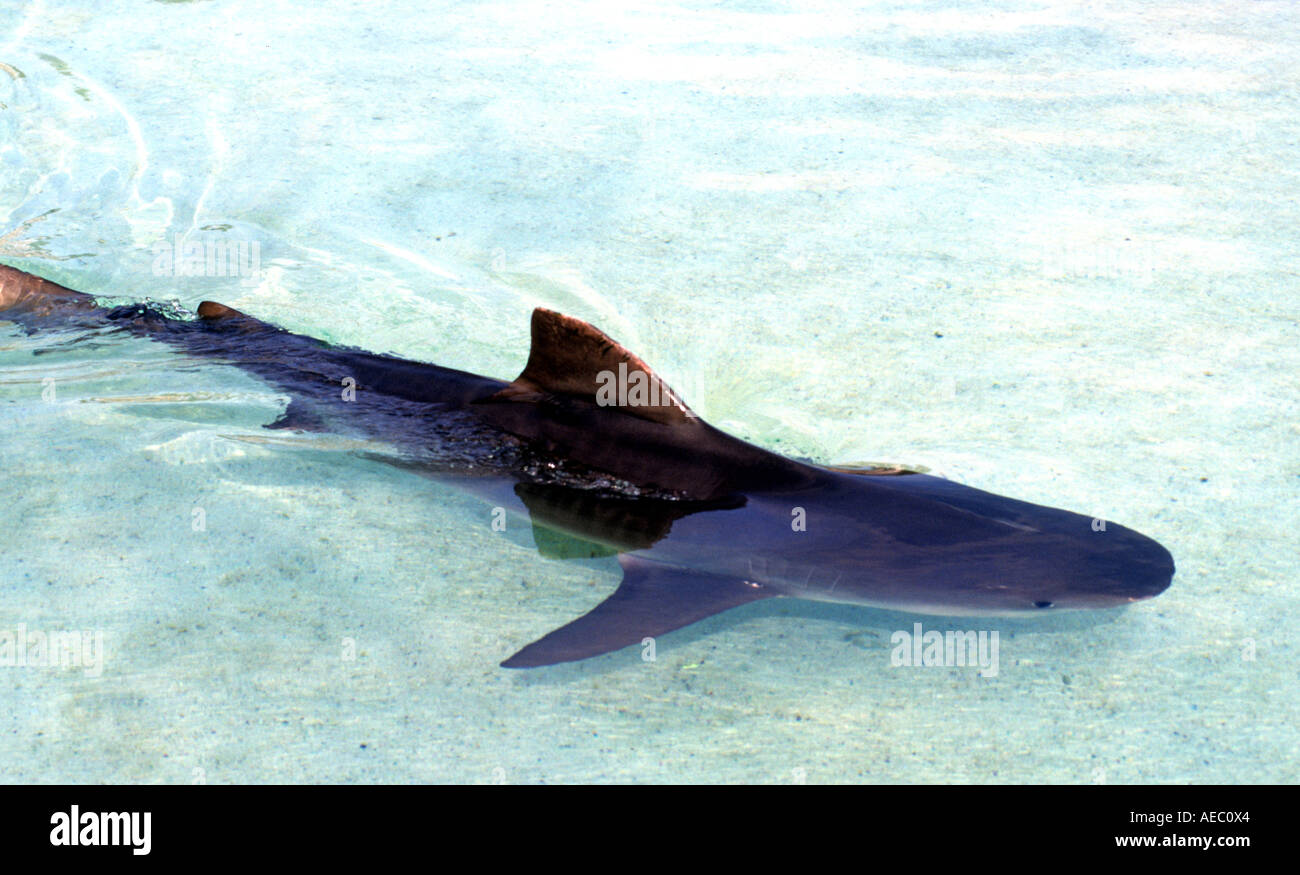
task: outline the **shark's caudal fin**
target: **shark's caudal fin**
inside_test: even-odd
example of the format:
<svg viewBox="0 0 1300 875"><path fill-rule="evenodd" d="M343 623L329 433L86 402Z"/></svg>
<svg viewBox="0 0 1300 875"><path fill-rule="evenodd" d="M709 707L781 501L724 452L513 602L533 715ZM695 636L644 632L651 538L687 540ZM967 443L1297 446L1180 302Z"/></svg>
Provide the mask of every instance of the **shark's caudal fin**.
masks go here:
<svg viewBox="0 0 1300 875"><path fill-rule="evenodd" d="M704 574L623 554L618 558L624 570L623 582L613 594L590 612L527 646L501 664L508 668L531 668L584 659L617 650L669 632L732 608L776 595L769 589L747 581Z"/></svg>
<svg viewBox="0 0 1300 875"><path fill-rule="evenodd" d="M0 320L15 322L29 329L34 328L43 321L75 322L98 309L93 296L78 292L16 268L0 264Z"/></svg>
<svg viewBox="0 0 1300 875"><path fill-rule="evenodd" d="M88 315L96 320L89 324L97 327L105 318L114 319L117 313L136 309L135 306L102 311L93 295L82 293L10 266L0 264L0 318L32 327L42 323L53 325L84 322ZM234 309L209 301L204 301L198 306L197 315L206 323L245 328L257 326L271 327Z"/></svg>

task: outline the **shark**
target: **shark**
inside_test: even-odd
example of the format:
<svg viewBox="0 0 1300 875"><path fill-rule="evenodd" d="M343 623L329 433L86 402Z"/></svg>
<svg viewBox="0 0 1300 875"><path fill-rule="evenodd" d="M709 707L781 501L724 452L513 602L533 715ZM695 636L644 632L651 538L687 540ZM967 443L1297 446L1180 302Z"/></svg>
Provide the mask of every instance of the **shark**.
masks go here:
<svg viewBox="0 0 1300 875"><path fill-rule="evenodd" d="M1154 539L1116 523L989 492L897 466L823 466L786 457L725 433L697 416L644 360L587 322L540 307L532 311L530 352L521 374L509 381L330 343L294 333L217 302L203 301L191 315L145 303L114 306L20 269L0 264L0 318L30 333L48 329L123 332L156 340L190 356L231 365L264 380L290 397L285 411L265 428L333 433L381 441L393 451L378 458L460 487L530 520L537 549L554 558L616 557L623 574L617 589L588 613L526 645L500 663L505 668L534 668L582 660L642 643L733 608L772 598L810 599L941 616L1007 616L1118 608L1159 595L1170 586L1175 570L1171 553Z"/></svg>

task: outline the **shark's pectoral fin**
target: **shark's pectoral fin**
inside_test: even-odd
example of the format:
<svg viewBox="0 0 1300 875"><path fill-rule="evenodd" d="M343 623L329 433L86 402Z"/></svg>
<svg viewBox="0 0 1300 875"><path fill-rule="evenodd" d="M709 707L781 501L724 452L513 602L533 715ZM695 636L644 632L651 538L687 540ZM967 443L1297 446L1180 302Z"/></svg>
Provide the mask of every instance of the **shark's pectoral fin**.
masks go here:
<svg viewBox="0 0 1300 875"><path fill-rule="evenodd" d="M705 574L623 554L618 558L624 570L623 582L613 594L590 612L527 646L501 664L508 668L531 668L584 659L617 650L672 631L731 608L776 595L768 588L747 581Z"/></svg>

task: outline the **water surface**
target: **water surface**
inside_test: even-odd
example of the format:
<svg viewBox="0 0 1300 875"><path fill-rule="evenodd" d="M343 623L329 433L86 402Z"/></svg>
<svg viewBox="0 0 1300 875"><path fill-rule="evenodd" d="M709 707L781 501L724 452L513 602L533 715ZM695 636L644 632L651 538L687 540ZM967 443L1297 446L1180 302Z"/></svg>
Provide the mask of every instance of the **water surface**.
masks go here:
<svg viewBox="0 0 1300 875"><path fill-rule="evenodd" d="M543 560L524 527L492 532L489 508L443 485L358 457L344 445L266 432L287 400L253 377L133 338L26 335L0 326L0 629L101 631L104 669L0 667L0 779L9 781L864 782L1277 782L1300 778L1295 580L1300 444L1296 405L1300 26L1290 3L776 4L385 4L332 0L305 9L218 1L133 4L110 16L90 2L5 4L0 18L0 260L116 300L219 300L304 334L507 378L524 365L529 309L540 304L592 321L642 356L712 423L776 451L821 461L913 464L983 489L1119 521L1166 543L1179 567L1167 594L1121 613L978 623L1001 632L1000 672L891 667L889 638L917 617L846 607L768 601L661 638L652 663L635 648L582 663L520 673L497 668L501 658L595 605L618 584L617 563ZM260 268L249 277L158 275L156 243L179 240L256 244ZM972 620L923 620L939 628L971 628Z"/></svg>

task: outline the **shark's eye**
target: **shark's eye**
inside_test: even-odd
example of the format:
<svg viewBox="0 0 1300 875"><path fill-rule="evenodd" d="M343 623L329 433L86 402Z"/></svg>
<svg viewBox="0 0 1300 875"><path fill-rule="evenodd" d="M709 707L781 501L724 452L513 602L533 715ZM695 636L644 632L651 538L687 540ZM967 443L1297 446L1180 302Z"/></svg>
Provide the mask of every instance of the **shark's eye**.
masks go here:
<svg viewBox="0 0 1300 875"><path fill-rule="evenodd" d="M1037 601L1033 603L1035 608L1044 609L1049 608L1053 606L1053 602L1049 601Z"/></svg>

